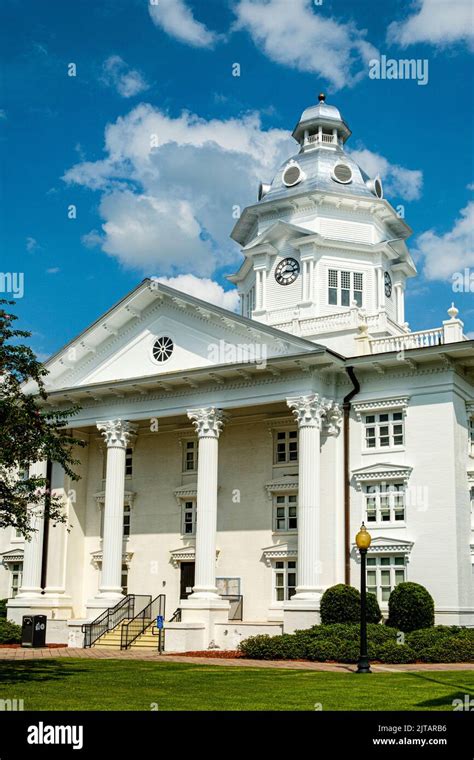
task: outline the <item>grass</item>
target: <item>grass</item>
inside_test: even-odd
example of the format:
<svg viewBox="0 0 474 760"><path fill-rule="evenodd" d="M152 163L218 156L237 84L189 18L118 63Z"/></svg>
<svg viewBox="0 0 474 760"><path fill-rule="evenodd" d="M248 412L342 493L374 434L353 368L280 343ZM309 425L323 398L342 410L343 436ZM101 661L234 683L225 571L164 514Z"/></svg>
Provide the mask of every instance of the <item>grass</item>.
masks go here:
<svg viewBox="0 0 474 760"><path fill-rule="evenodd" d="M163 711L189 710L194 711L225 710L311 711L317 709L332 710L452 710L453 699L464 699L465 695L474 696L474 671L445 671L363 674L295 670L228 667L222 666L123 660L52 660L6 661L0 663L0 699L24 699L24 710L121 710L148 711L152 709Z"/></svg>

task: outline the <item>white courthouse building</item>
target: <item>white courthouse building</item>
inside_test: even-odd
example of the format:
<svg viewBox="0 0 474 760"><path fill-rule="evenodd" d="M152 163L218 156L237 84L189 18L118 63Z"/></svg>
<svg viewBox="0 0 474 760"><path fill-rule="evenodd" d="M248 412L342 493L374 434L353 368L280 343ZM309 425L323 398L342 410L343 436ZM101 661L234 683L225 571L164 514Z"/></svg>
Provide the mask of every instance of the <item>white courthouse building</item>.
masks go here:
<svg viewBox="0 0 474 760"><path fill-rule="evenodd" d="M277 169L271 184L261 184L257 202L243 211L231 234L244 254L241 266L229 279L239 290L241 306L239 315L147 279L46 362L49 407L68 408L74 401L82 407L69 425L88 446L78 450L80 480L72 483L55 463L37 462L34 467L50 476L52 489L63 492L68 524L53 526L36 513L34 538L27 542L10 528L1 531L0 597L9 597L8 616L17 621L30 612L48 615L48 640L82 644L81 624L122 603L124 595L166 596L166 646L169 651L235 647L239 640L257 632L276 634L318 623L320 598L326 588L343 581L359 587L360 565L353 538L364 520L373 538L368 555L367 582L386 615L389 592L403 579L423 583L434 597L437 623L474 626L474 522L471 502L474 485L474 345L465 338L456 307L450 307L440 327L412 333L404 309L405 285L417 272L406 243L412 231L384 197L380 177L369 178L344 149L351 132L339 111L321 96L319 103L305 110L294 131L295 154Z"/></svg>

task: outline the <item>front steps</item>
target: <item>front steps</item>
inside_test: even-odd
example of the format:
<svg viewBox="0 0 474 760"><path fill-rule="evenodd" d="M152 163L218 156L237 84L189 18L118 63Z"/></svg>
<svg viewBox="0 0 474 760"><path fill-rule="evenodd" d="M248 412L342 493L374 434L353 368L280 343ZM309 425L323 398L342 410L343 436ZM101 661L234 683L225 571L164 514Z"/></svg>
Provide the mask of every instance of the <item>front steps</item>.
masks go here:
<svg viewBox="0 0 474 760"><path fill-rule="evenodd" d="M105 633L97 639L97 641L92 644L92 647L97 648L116 648L120 650L121 640L121 631L123 624L129 621L125 620L120 623L112 630Z"/></svg>
<svg viewBox="0 0 474 760"><path fill-rule="evenodd" d="M121 642L121 636L122 626L129 621L125 620L120 623L112 630L103 634L92 646L95 648L112 648L120 650ZM152 634L153 625L151 620L147 629L134 641L132 643L130 648L153 648L158 649L158 636Z"/></svg>

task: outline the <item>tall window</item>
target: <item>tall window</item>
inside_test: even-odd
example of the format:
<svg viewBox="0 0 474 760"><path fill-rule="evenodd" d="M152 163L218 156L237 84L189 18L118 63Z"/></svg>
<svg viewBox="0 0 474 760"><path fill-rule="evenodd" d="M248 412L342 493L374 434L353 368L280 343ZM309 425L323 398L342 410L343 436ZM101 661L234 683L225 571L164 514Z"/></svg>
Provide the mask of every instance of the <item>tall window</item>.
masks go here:
<svg viewBox="0 0 474 760"><path fill-rule="evenodd" d="M22 579L22 575L23 563L13 563L11 566L11 598L16 597L21 586Z"/></svg>
<svg viewBox="0 0 474 760"><path fill-rule="evenodd" d="M297 494L288 494L286 495L280 495L276 496L274 504L274 531L289 531L297 529Z"/></svg>
<svg viewBox="0 0 474 760"><path fill-rule="evenodd" d="M373 556L367 556L367 592L375 595L379 602L387 602L391 592L398 584L405 581L405 566L406 564L404 555L395 555Z"/></svg>
<svg viewBox="0 0 474 760"><path fill-rule="evenodd" d="M133 473L133 449L127 447L125 457L125 477L131 477ZM106 480L107 470L107 449L103 449L103 457L102 478Z"/></svg>
<svg viewBox="0 0 474 760"><path fill-rule="evenodd" d="M295 594L296 588L296 561L292 560L279 560L275 562L274 581L275 600L279 602L288 601Z"/></svg>
<svg viewBox="0 0 474 760"><path fill-rule="evenodd" d="M122 564L121 577L122 593L126 596L128 593L128 568L126 564Z"/></svg>
<svg viewBox="0 0 474 760"><path fill-rule="evenodd" d="M367 449L385 448L404 445L404 424L402 412L385 412L365 415L365 445Z"/></svg>
<svg viewBox="0 0 474 760"><path fill-rule="evenodd" d="M183 502L182 511L182 531L183 535L194 535L196 531L196 504L195 500L189 500Z"/></svg>
<svg viewBox="0 0 474 760"><path fill-rule="evenodd" d="M198 446L198 441L195 439L190 439L183 442L183 472L193 472L197 470Z"/></svg>
<svg viewBox="0 0 474 760"><path fill-rule="evenodd" d="M123 537L127 537L130 536L131 530L131 509L130 505L125 505L123 515ZM100 523L100 538L103 539L104 527L104 513L105 507L103 504L101 508Z"/></svg>
<svg viewBox="0 0 474 760"><path fill-rule="evenodd" d="M123 536L126 537L130 536L131 528L131 510L129 505L125 505L124 509L123 524Z"/></svg>
<svg viewBox="0 0 474 760"><path fill-rule="evenodd" d="M283 464L296 463L298 460L298 430L288 430L286 431L277 431L275 438L275 452L274 461L278 464Z"/></svg>
<svg viewBox="0 0 474 760"><path fill-rule="evenodd" d="M358 307L362 306L363 292L363 273L344 270L341 271L333 269L328 269L328 305L350 306L354 300Z"/></svg>
<svg viewBox="0 0 474 760"><path fill-rule="evenodd" d="M399 522L405 520L405 487L404 483L397 483L389 484L384 483L366 485L364 491L366 506L366 518L367 522L381 523L382 522Z"/></svg>
<svg viewBox="0 0 474 760"><path fill-rule="evenodd" d="M255 310L255 287L252 287L249 291L245 298L245 316L251 318L253 310Z"/></svg>

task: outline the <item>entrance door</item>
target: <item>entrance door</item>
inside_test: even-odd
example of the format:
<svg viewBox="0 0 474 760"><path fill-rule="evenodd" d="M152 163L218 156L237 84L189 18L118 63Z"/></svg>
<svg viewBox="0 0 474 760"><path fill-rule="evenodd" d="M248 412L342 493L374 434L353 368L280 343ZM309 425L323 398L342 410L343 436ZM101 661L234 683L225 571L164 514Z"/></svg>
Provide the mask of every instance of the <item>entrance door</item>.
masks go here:
<svg viewBox="0 0 474 760"><path fill-rule="evenodd" d="M181 570L180 581L180 599L187 599L192 592L193 587L195 582L195 562L181 562L180 565Z"/></svg>

